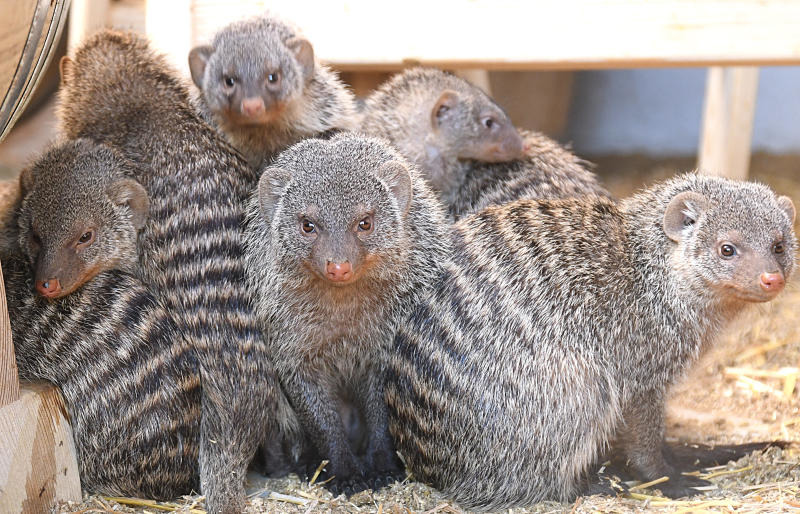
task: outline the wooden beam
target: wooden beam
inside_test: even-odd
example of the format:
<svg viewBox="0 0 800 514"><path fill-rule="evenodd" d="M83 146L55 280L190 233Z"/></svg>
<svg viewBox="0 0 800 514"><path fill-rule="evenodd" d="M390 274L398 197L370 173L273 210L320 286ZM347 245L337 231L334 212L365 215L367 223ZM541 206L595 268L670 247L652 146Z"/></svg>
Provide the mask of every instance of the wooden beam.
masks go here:
<svg viewBox="0 0 800 514"><path fill-rule="evenodd" d="M78 501L81 497L81 492L76 454L71 430L65 416L65 409L58 389L46 383L31 383L24 386L19 400L0 409L0 512L50 512L57 501L66 500Z"/></svg>
<svg viewBox="0 0 800 514"><path fill-rule="evenodd" d="M360 0L321 2L310 0L191 0L191 15L183 8L174 12L192 20L192 45L206 42L217 29L231 21L269 10L297 24L308 36L320 58L342 70L390 70L417 63L449 68L502 69L568 69L773 64L800 64L800 31L796 30L800 14L800 2L788 0L586 0L521 2L512 0L409 0L401 4ZM173 17L163 28L167 35L181 22ZM160 3L173 3L149 0L148 9ZM176 37L183 37L180 28Z"/></svg>
<svg viewBox="0 0 800 514"><path fill-rule="evenodd" d="M730 68L712 67L708 72L704 112L702 126L698 167L703 173L742 180L747 179L751 150L752 131L758 83L758 67L736 67Z"/></svg>

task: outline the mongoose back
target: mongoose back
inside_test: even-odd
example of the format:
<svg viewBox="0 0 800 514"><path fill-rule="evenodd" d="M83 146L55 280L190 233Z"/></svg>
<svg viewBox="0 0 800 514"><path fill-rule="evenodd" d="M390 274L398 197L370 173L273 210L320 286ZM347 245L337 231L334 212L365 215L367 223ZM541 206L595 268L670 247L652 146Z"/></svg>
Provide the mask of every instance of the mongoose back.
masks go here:
<svg viewBox="0 0 800 514"><path fill-rule="evenodd" d="M515 202L485 210L461 220L453 229L454 253L443 276L397 334L387 376L387 397L392 435L414 476L444 491L469 508L498 509L550 499L565 501L580 493L585 472L615 435L641 480L670 477L657 487L670 497L696 493L691 487L708 482L682 474L665 461L662 451L664 398L668 389L713 340L723 326L747 304L772 300L793 271L796 240L792 228L795 212L792 201L759 184L686 174L637 194L618 205L603 197Z"/></svg>
<svg viewBox="0 0 800 514"><path fill-rule="evenodd" d="M589 164L543 134L530 131L522 131L524 156L507 162L490 163L473 160L460 160L450 172L459 182L443 200L449 209L450 215L455 221L471 213L478 212L491 205L499 205L519 199L550 199L576 197L588 194L611 196L598 181L596 175L588 169Z"/></svg>
<svg viewBox="0 0 800 514"><path fill-rule="evenodd" d="M80 139L53 148L40 157L34 165L22 171L20 181L23 198L19 215L19 244L28 258L35 275L34 280L36 290L44 297L53 299L68 295L102 271L117 269L134 272L138 265L137 233L143 227L148 215L149 203L147 193L139 183L132 179L132 165L108 147Z"/></svg>
<svg viewBox="0 0 800 514"><path fill-rule="evenodd" d="M239 511L244 503L244 479L246 468L265 432L273 424L279 390L253 310L251 295L245 285L242 231L245 201L256 181L255 172L197 115L185 86L161 56L155 55L144 38L136 34L101 31L82 44L72 59L62 59L62 83L59 112L62 129L68 138L86 137L116 148L142 171L134 177L145 187L150 199L149 218L143 229L139 271L146 285L153 287L198 356L203 390L203 413L199 456L201 488L210 511Z"/></svg>
<svg viewBox="0 0 800 514"><path fill-rule="evenodd" d="M394 76L366 99L360 130L368 134L386 139L422 171L434 189L445 196L456 186L460 179L454 172L460 159L469 159L488 162L502 162L522 157L522 140L505 112L483 91L455 75L432 68L412 68Z"/></svg>
<svg viewBox="0 0 800 514"><path fill-rule="evenodd" d="M168 499L199 489L198 458L200 414L200 383L195 356L161 302L134 274L138 265L137 234L147 214L147 197L141 185L129 178L130 164L109 148L83 139L59 144L40 157L20 176L21 208L14 217L20 232L16 250L3 254L3 270L18 368L23 379L45 379L58 386L64 399L76 445L82 488L95 493ZM42 277L52 282L59 280L62 289L42 284Z"/></svg>
<svg viewBox="0 0 800 514"><path fill-rule="evenodd" d="M349 492L381 484L384 478L400 471L388 432L381 376L385 357L397 327L439 274L439 264L448 253L446 223L442 207L416 170L381 140L343 133L327 141L312 138L290 147L263 173L248 212L248 279L258 298L258 309L271 331L270 349L280 379L299 421L320 457L329 460L327 474L334 477L333 490ZM361 456L348 444L348 429L342 419L341 405L356 409L364 419L367 447Z"/></svg>
<svg viewBox="0 0 800 514"><path fill-rule="evenodd" d="M316 61L312 45L293 27L269 15L231 23L216 34L211 45L196 46L188 55L192 79L200 91L198 105L203 114L247 160L251 167L259 169L280 151L299 140L335 129L353 129L357 121L355 98L332 70Z"/></svg>

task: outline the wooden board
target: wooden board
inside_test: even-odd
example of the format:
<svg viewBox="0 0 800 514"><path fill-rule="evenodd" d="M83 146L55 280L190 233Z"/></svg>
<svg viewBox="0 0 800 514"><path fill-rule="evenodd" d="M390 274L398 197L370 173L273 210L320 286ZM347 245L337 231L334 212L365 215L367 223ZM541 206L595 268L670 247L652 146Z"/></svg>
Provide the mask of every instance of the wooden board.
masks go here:
<svg viewBox="0 0 800 514"><path fill-rule="evenodd" d="M81 500L81 491L75 449L71 430L68 423L60 394L56 388L44 383L30 383L22 388L20 399L0 409L0 512L6 513L23 512L49 512L57 500Z"/></svg>
<svg viewBox="0 0 800 514"><path fill-rule="evenodd" d="M191 46L207 42L216 29L241 17L269 10L297 24L307 34L320 58L342 70L373 69L395 69L413 62L451 68L504 69L564 69L769 64L800 64L800 2L789 0L546 0L531 2L520 0L410 0L399 3L352 0L321 2L309 0L181 0L177 2L147 1L147 32L163 49L173 48L175 61L183 64ZM191 38L185 41L187 19Z"/></svg>
<svg viewBox="0 0 800 514"><path fill-rule="evenodd" d="M3 21L3 27L0 31L0 104L10 86L26 43L37 2L37 0L23 0L19 1L6 1L0 2L0 17Z"/></svg>
<svg viewBox="0 0 800 514"><path fill-rule="evenodd" d="M6 295L2 278L2 272L0 269L0 408L19 400L19 383L16 363L7 308Z"/></svg>

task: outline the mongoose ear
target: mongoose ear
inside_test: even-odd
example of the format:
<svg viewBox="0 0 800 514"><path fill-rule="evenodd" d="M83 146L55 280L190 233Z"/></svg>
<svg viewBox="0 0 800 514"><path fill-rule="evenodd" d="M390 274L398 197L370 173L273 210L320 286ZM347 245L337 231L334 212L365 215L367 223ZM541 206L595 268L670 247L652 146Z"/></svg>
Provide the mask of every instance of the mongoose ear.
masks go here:
<svg viewBox="0 0 800 514"><path fill-rule="evenodd" d="M73 62L71 58L67 56L63 56L59 62L59 69L61 81L61 84L67 84L68 82L70 70Z"/></svg>
<svg viewBox="0 0 800 514"><path fill-rule="evenodd" d="M796 211L793 203L791 199L787 196L780 196L777 200L780 207L785 211L788 216L790 221L790 225L794 225L795 220L796 216Z"/></svg>
<svg viewBox="0 0 800 514"><path fill-rule="evenodd" d="M459 100L458 94L454 91L450 90L444 90L431 111L431 124L434 129L438 128L443 115L448 111L452 109L458 104Z"/></svg>
<svg viewBox="0 0 800 514"><path fill-rule="evenodd" d="M702 194L690 191L685 191L672 198L666 209L663 220L663 228L668 237L674 241L679 242L682 238L686 227L693 225L709 205L708 199Z"/></svg>
<svg viewBox="0 0 800 514"><path fill-rule="evenodd" d="M313 48L309 41L303 38L298 37L294 37L287 40L286 43L287 47L292 50L302 70L304 79L308 80L313 76L315 64L314 61L314 53Z"/></svg>
<svg viewBox="0 0 800 514"><path fill-rule="evenodd" d="M380 179L382 179L389 188L397 201L398 207L403 215L407 213L410 206L412 195L412 187L411 178L407 167L397 161L388 161L380 166L377 174Z"/></svg>
<svg viewBox="0 0 800 514"><path fill-rule="evenodd" d="M141 229L147 221L149 208L149 198L145 189L141 184L134 180L125 178L117 180L107 188L107 193L112 202L118 205L126 205L132 210L132 222L137 229Z"/></svg>
<svg viewBox="0 0 800 514"><path fill-rule="evenodd" d="M291 176L287 170L276 166L270 166L264 170L258 184L258 198L263 217L269 225L275 212L276 207Z"/></svg>
<svg viewBox="0 0 800 514"><path fill-rule="evenodd" d="M188 59L192 80L198 88L202 89L203 79L207 63L210 57L214 52L214 48L209 45L202 45L192 49L189 54Z"/></svg>

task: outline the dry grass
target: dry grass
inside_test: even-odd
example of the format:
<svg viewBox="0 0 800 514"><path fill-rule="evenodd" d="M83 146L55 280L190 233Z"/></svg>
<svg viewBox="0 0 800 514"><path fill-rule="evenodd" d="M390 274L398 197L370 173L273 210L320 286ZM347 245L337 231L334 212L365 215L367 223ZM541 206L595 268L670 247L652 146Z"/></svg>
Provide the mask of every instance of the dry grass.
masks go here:
<svg viewBox="0 0 800 514"><path fill-rule="evenodd" d="M668 439L709 443L734 443L775 439L797 442L786 449L772 448L721 467L708 469L703 476L715 484L717 488L693 499L667 500L651 488L640 487L622 499L597 496L581 498L572 504L545 502L523 509L512 509L512 513L589 512L629 513L651 511L668 513L711 512L769 513L800 510L800 395L796 381L800 371L800 271L776 302L756 308L746 317L738 321L675 391L668 407ZM302 483L294 477L264 481L253 474L248 512L304 513L308 512L377 513L460 513L464 511L433 489L415 482L400 483L376 492L367 491L346 499L342 496L335 498L321 486ZM656 160L626 158L600 160L598 169L611 189L621 197L644 183L669 176L674 170L689 170L693 165L692 159ZM202 512L202 497L188 497L181 502L166 504L131 504L129 500L118 500L88 495L80 504L62 504L56 512ZM753 178L766 182L782 194L788 194L800 207L800 159L755 156Z"/></svg>

